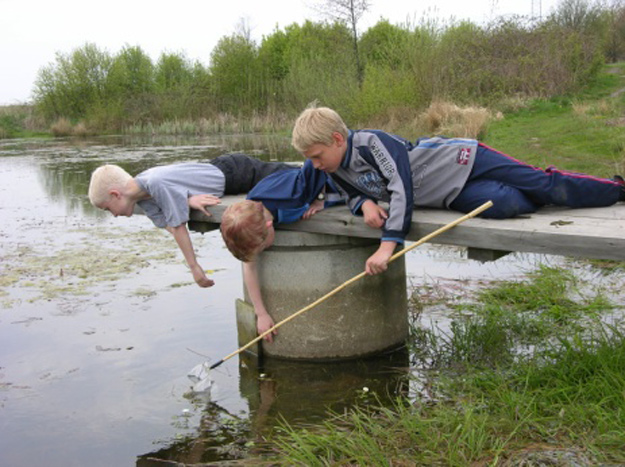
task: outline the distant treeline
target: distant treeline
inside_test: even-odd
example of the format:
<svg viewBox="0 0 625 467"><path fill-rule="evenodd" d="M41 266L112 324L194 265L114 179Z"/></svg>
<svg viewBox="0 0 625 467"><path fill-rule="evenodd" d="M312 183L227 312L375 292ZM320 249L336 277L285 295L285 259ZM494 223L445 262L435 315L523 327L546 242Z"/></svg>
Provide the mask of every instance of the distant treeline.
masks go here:
<svg viewBox="0 0 625 467"><path fill-rule="evenodd" d="M355 49L351 30L344 24L307 22L278 29L257 44L244 33L237 33L221 39L211 53L209 66L189 60L184 53L163 53L155 63L140 47L127 46L113 56L91 43L67 53L58 53L54 62L39 71L34 90L34 101L38 114L50 123L63 118L99 131L117 131L174 121L212 121L225 118L283 120L296 115L313 99L335 108L351 122L379 121L407 113L412 116L435 100L442 99L464 104L492 105L505 97L546 97L574 92L594 77L602 63L625 58L625 6L622 0L609 6L584 0L566 0L548 17L536 21L520 17L501 19L483 26L467 22L444 24L434 20L424 20L418 25L393 25L383 19L360 35Z"/></svg>

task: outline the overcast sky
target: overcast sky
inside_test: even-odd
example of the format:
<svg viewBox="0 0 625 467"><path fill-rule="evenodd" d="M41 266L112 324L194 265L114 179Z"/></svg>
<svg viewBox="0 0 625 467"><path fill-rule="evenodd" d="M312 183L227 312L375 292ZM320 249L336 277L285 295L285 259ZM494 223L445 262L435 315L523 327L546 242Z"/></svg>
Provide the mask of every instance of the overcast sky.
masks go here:
<svg viewBox="0 0 625 467"><path fill-rule="evenodd" d="M114 55L125 45L138 46L156 61L162 52L184 52L188 58L208 65L211 51L221 37L231 35L243 19L251 30L253 39L260 43L262 37L293 23L301 24L307 19L318 21L322 19L312 7L316 0L110 0L104 2L93 2L82 0L0 0L0 105L21 103L29 101L38 70L54 61L57 51L66 54L88 42ZM363 30L384 18L395 24L417 24L424 16L445 21L467 19L480 23L501 15L528 15L541 11L544 17L557 4L557 0L371 0L371 7L360 22Z"/></svg>

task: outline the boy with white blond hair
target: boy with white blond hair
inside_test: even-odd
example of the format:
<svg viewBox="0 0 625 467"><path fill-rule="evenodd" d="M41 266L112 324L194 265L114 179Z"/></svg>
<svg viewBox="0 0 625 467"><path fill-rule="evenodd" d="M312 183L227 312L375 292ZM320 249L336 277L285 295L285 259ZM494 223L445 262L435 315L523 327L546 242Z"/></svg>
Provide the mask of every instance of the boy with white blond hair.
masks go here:
<svg viewBox="0 0 625 467"><path fill-rule="evenodd" d="M269 175L279 171L298 169L290 164L274 162L266 162L241 154L228 154L204 163L184 163L153 167L133 177L122 168L116 165L105 165L98 168L92 173L89 189L89 199L94 206L108 211L116 217L121 216L129 217L133 215L135 206L138 205L157 227L167 229L173 236L183 254L195 281L201 287L211 287L215 282L208 278L197 260L187 227L190 207L211 216L206 208L220 203L220 198L225 195L247 193L260 181Z"/></svg>

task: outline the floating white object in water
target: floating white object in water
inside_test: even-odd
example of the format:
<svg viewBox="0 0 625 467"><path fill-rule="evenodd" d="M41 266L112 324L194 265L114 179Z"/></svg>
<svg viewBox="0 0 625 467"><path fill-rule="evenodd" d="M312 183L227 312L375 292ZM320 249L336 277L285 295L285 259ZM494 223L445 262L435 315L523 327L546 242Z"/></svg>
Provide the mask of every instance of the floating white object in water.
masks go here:
<svg viewBox="0 0 625 467"><path fill-rule="evenodd" d="M210 364L207 362L203 362L190 370L187 376L194 384L192 391L197 394L201 394L209 396L212 388L215 382L210 378Z"/></svg>
<svg viewBox="0 0 625 467"><path fill-rule="evenodd" d="M190 370L187 376L193 383L197 383L204 379L208 376L210 369L209 371L210 366L208 362L204 362L198 365L197 365Z"/></svg>
<svg viewBox="0 0 625 467"><path fill-rule="evenodd" d="M206 395L210 395L211 390L215 382L208 377L204 379L195 384L192 389L196 393L203 393Z"/></svg>

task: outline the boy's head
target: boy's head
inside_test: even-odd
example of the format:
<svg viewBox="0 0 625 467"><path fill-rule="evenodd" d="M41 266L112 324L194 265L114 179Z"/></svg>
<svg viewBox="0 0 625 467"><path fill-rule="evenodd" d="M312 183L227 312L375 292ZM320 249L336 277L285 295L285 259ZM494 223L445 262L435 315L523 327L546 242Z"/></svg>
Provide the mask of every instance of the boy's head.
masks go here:
<svg viewBox="0 0 625 467"><path fill-rule="evenodd" d="M348 129L338 113L328 107L309 107L300 114L295 123L292 134L292 144L295 149L309 159L317 169L332 173L338 169L347 148Z"/></svg>
<svg viewBox="0 0 625 467"><path fill-rule="evenodd" d="M99 167L92 173L88 192L89 200L95 207L109 211L116 216L121 215L131 217L134 208L134 204L126 194L128 182L134 178L118 165L104 165Z"/></svg>
<svg viewBox="0 0 625 467"><path fill-rule="evenodd" d="M255 256L271 245L275 235L271 213L258 201L245 200L231 205L223 212L221 223L221 233L228 249L237 259L246 262L254 261Z"/></svg>

